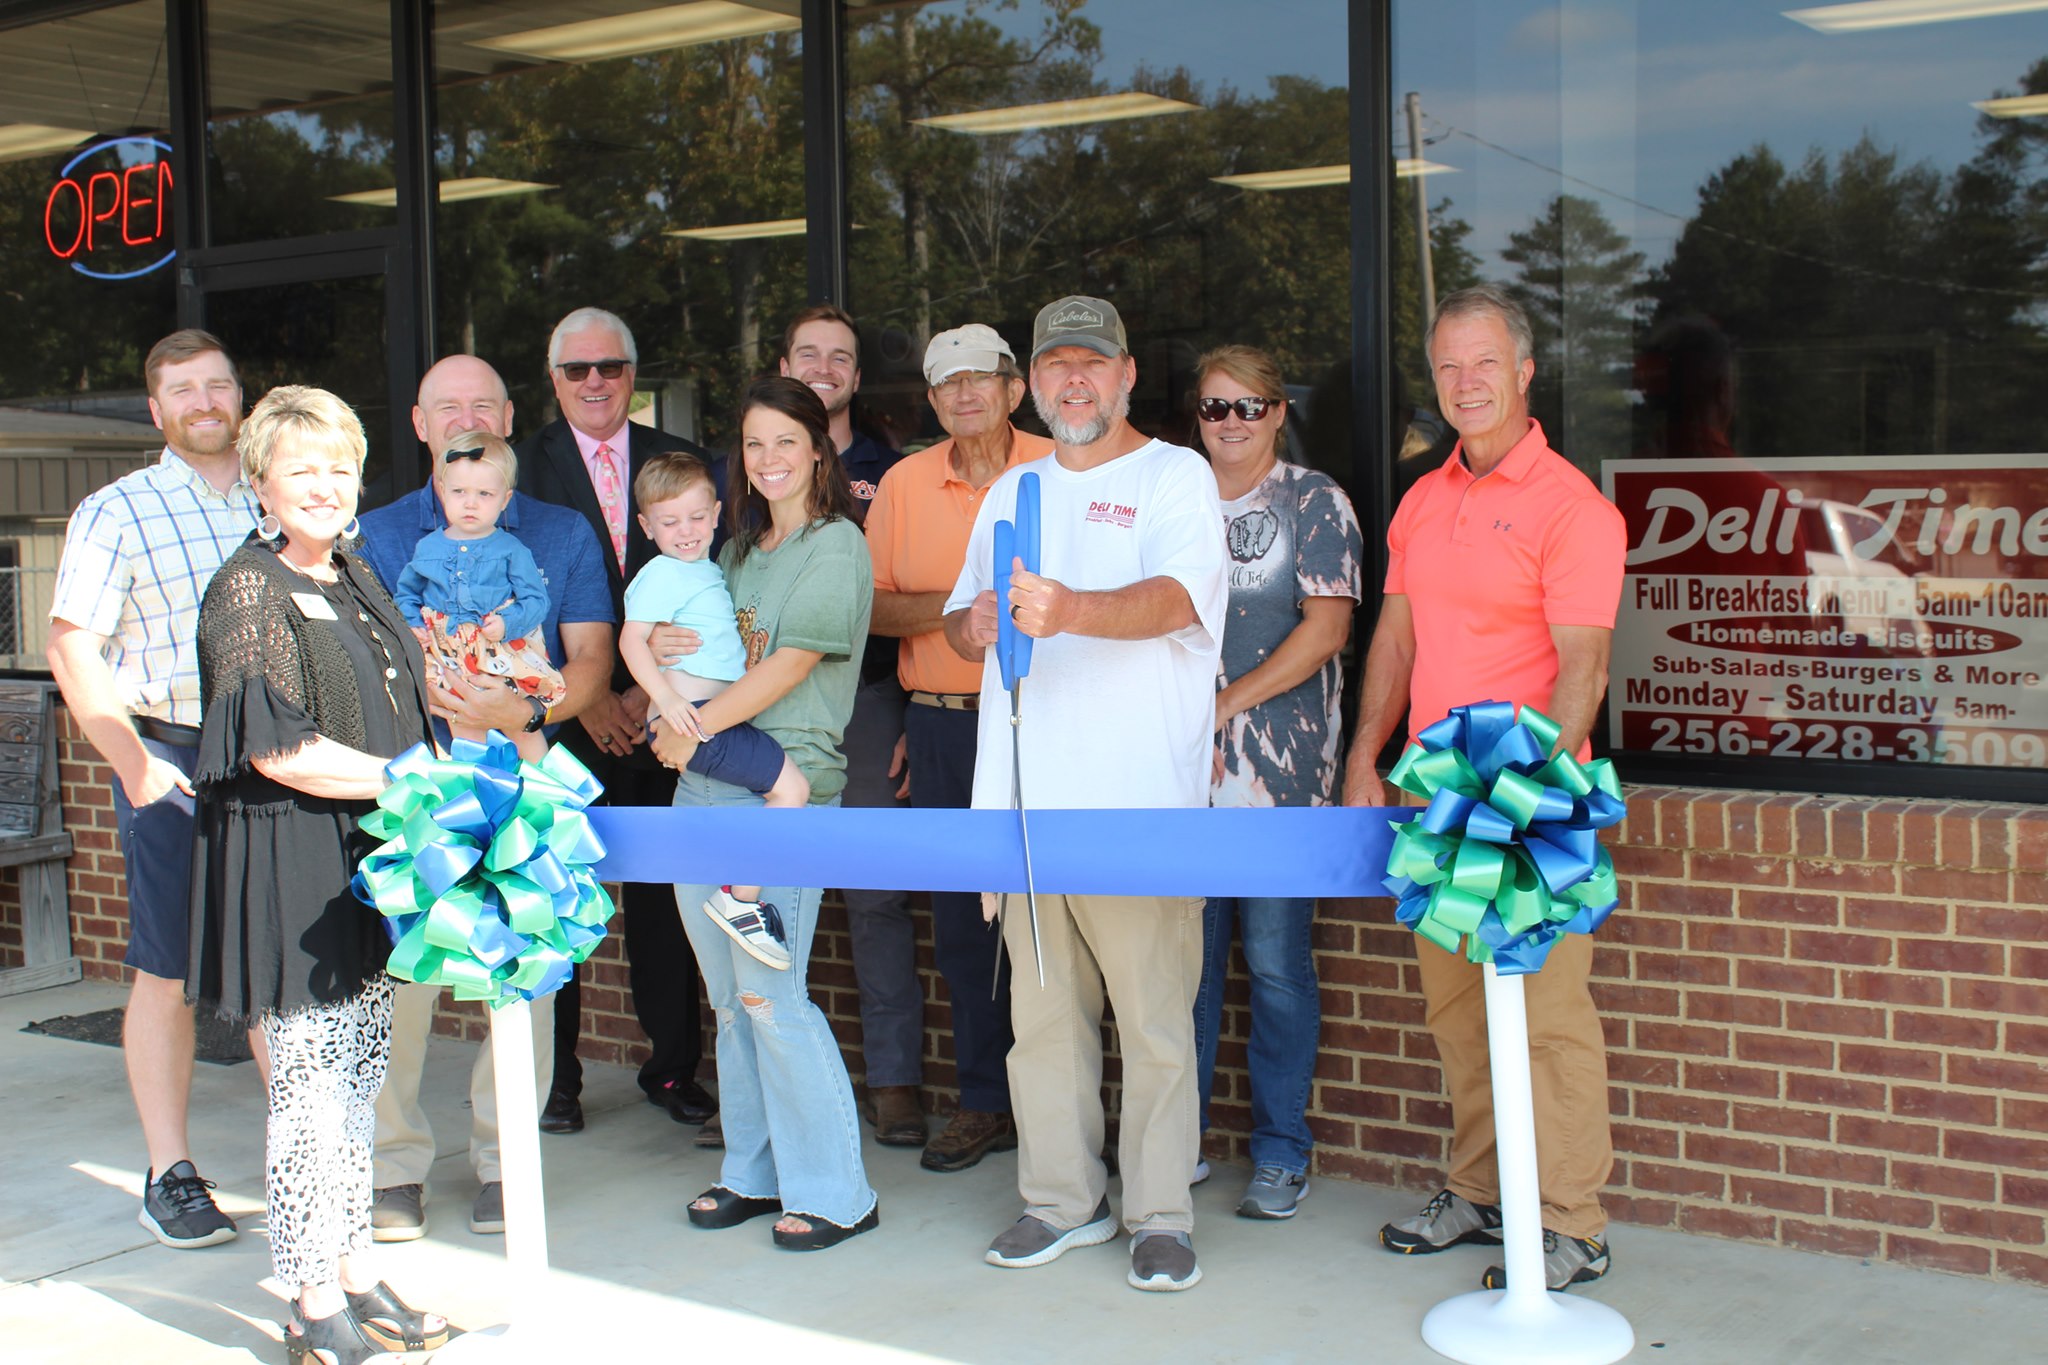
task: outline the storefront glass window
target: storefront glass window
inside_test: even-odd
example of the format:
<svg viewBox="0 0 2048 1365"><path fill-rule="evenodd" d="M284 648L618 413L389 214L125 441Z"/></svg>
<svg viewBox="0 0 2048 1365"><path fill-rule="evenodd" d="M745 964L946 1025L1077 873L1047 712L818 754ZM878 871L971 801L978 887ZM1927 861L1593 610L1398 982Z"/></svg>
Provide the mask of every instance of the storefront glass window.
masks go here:
<svg viewBox="0 0 2048 1365"><path fill-rule="evenodd" d="M397 216L391 156L392 66L389 0L211 0L207 7L209 244L224 245L393 226Z"/></svg>
<svg viewBox="0 0 2048 1365"><path fill-rule="evenodd" d="M0 33L0 548L0 667L41 667L49 596L68 512L90 490L156 456L162 440L148 417L141 369L148 346L175 326L174 249L164 5L154 0L11 26Z"/></svg>
<svg viewBox="0 0 2048 1365"><path fill-rule="evenodd" d="M1152 434L1197 446L1190 409L1192 364L1204 349L1234 341L1270 350L1288 381L1290 457L1350 482L1350 259L1348 83L1345 6L1293 0L1246 9L1204 0L947 1L852 12L848 56L853 309L864 327L864 419L890 441L915 446L935 436L919 366L930 335L975 320L995 327L1025 356L1036 310L1065 293L1091 293L1117 304L1139 368L1132 420ZM1037 426L1027 400L1019 424Z"/></svg>
<svg viewBox="0 0 2048 1365"><path fill-rule="evenodd" d="M571 308L597 305L621 315L633 329L640 354L635 419L717 445L725 442L740 385L771 360L780 319L805 301L801 53L795 5L582 3L567 15L559 5L516 2L442 11L436 35L439 204L437 253L439 353L470 352L494 363L512 390L522 433L554 416L544 357L551 328Z"/></svg>
<svg viewBox="0 0 2048 1365"><path fill-rule="evenodd" d="M1395 240L1396 372L1421 394L1420 298L1484 279L1508 285L1530 309L1538 333L1533 408L1554 446L1608 490L1629 519L1631 556L1616 638L1606 740L1613 749L1710 780L1770 787L1772 775L1851 790L1944 791L1942 768L2039 769L2048 753L2048 477L2037 399L2048 346L2048 4L1982 18L1983 6L1844 4L1797 11L1756 0L1709 5L1436 0L1396 5L1395 127L1421 144L1433 246L1433 279ZM1432 413L1416 415L1403 482L1449 453Z"/></svg>

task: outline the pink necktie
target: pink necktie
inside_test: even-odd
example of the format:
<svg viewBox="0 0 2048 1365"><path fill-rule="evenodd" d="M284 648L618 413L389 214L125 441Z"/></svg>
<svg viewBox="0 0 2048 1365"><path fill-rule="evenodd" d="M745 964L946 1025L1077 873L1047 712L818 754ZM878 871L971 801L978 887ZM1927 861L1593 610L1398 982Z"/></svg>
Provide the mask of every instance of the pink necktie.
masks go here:
<svg viewBox="0 0 2048 1365"><path fill-rule="evenodd" d="M606 520L616 560L623 573L626 557L626 528L620 478L614 462L615 451L607 444L600 444L595 453L595 489Z"/></svg>

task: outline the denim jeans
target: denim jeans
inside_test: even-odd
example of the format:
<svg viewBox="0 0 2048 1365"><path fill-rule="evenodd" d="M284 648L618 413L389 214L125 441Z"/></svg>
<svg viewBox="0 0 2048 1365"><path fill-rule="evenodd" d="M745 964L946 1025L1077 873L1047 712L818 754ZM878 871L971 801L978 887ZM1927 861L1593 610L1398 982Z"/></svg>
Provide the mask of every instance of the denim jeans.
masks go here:
<svg viewBox="0 0 2048 1365"><path fill-rule="evenodd" d="M1001 930L983 920L980 896L975 893L936 891L930 893L934 926L935 960L945 981L951 1002L956 1070L961 1109L997 1113L1011 1112L1007 1059L1013 1043L1009 963L998 951ZM913 806L920 808L969 808L977 746L978 713L911 705L906 720Z"/></svg>
<svg viewBox="0 0 2048 1365"><path fill-rule="evenodd" d="M836 1039L808 992L807 969L823 890L775 885L764 877L763 895L781 914L792 958L789 970L772 970L742 950L701 908L715 886L676 884L675 891L684 929L693 945L717 1021L719 1098L725 1144L720 1184L743 1197L779 1197L787 1210L850 1227L873 1207L877 1198L865 1178L853 1092ZM759 805L760 796L686 771L678 781L675 806ZM737 868L734 875L757 875Z"/></svg>
<svg viewBox="0 0 2048 1365"><path fill-rule="evenodd" d="M1311 932L1315 902L1310 898L1209 898L1205 906L1203 971L1195 1018L1202 1130L1207 1131L1233 926L1241 936L1251 982L1251 1026L1248 1055L1253 1123L1250 1151L1254 1165L1274 1165L1292 1173L1306 1174L1313 1141L1304 1115L1312 1087L1319 1046L1320 998L1312 951Z"/></svg>

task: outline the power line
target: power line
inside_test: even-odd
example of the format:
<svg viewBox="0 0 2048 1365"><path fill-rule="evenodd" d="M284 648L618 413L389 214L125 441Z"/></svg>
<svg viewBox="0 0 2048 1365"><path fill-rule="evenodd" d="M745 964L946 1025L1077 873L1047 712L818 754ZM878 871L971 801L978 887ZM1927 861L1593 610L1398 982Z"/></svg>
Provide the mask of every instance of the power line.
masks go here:
<svg viewBox="0 0 2048 1365"><path fill-rule="evenodd" d="M1480 146L1608 198L1749 247L1847 275L1945 292L1963 292L2038 301L2048 297L2044 292L2000 288L1903 275L1807 253L1710 224L1698 218L1676 212L1598 184L1454 126L1440 123L1446 135L1460 136Z"/></svg>

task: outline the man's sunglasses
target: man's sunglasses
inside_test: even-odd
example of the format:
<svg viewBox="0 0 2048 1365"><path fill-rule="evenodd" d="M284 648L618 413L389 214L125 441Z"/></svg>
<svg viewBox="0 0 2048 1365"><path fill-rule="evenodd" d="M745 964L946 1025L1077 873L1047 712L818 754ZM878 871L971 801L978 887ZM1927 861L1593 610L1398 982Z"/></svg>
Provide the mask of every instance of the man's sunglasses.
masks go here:
<svg viewBox="0 0 2048 1365"><path fill-rule="evenodd" d="M1234 410L1246 423L1259 421L1282 400L1248 396L1234 400L1211 397L1200 399L1195 408L1200 420L1210 423L1221 423Z"/></svg>
<svg viewBox="0 0 2048 1365"><path fill-rule="evenodd" d="M594 362L584 361L561 362L555 366L571 383L580 383L586 380L592 370L596 370L603 379L608 381L618 379L631 362L619 359L609 359Z"/></svg>

